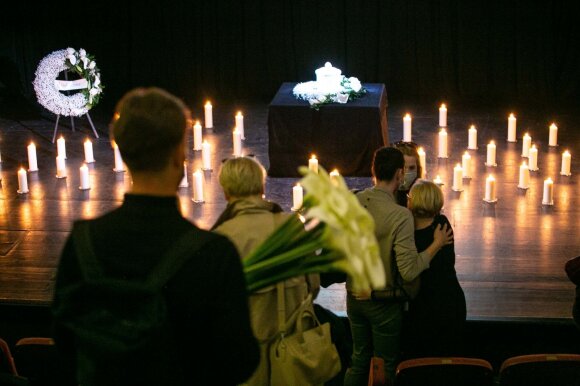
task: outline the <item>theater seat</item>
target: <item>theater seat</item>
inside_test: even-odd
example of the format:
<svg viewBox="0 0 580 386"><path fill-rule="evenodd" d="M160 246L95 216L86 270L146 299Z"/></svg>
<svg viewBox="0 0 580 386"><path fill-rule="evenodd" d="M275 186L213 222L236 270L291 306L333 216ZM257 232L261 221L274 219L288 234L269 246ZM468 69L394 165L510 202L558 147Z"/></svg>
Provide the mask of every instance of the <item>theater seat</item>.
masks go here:
<svg viewBox="0 0 580 386"><path fill-rule="evenodd" d="M445 358L443 357L430 357L426 358L411 359L403 361L397 366L395 382L395 386L493 386L493 369L490 363L486 360L474 358L456 357Z"/></svg>
<svg viewBox="0 0 580 386"><path fill-rule="evenodd" d="M535 354L515 356L507 359L502 363L499 374L499 386L550 386L554 385L561 386L580 386L580 354L551 354Z"/></svg>
<svg viewBox="0 0 580 386"><path fill-rule="evenodd" d="M76 385L72 372L64 366L56 350L53 339L46 337L26 337L18 340L14 348L14 361L17 369L20 375L28 378L31 386L58 386Z"/></svg>
<svg viewBox="0 0 580 386"><path fill-rule="evenodd" d="M368 386L390 386L390 383L388 383L385 373L384 364L384 360L379 357L372 357L370 365L369 377Z"/></svg>
<svg viewBox="0 0 580 386"><path fill-rule="evenodd" d="M25 386L29 385L28 381L26 378L18 376L13 357L9 346L5 340L0 339L0 385L13 386Z"/></svg>

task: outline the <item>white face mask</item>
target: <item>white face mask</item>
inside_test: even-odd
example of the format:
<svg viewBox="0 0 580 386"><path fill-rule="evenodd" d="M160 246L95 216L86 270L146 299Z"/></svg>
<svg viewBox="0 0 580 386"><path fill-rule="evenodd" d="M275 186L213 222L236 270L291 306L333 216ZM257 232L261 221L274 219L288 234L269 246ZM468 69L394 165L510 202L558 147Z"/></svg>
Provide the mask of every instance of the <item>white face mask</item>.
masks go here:
<svg viewBox="0 0 580 386"><path fill-rule="evenodd" d="M399 187L399 190L409 190L413 182L416 180L417 176L417 171L415 170L413 171L405 172L403 181Z"/></svg>

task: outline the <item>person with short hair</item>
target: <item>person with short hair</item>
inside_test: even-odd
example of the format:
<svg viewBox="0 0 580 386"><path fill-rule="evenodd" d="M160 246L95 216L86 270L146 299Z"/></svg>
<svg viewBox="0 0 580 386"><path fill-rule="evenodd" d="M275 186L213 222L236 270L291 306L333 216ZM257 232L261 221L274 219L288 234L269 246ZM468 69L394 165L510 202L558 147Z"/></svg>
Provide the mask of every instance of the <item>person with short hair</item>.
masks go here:
<svg viewBox="0 0 580 386"><path fill-rule="evenodd" d="M150 350L142 362L136 363L127 357L128 363L108 360L78 348L79 337L73 334L77 302L68 295L84 283L84 266L77 252L79 247L70 235L63 249L57 272L54 300L52 306L54 339L59 351L75 371L80 385L237 385L249 377L257 366L259 358L258 344L251 330L245 279L236 248L227 238L198 228L181 215L176 194L178 185L183 175L185 129L190 113L180 99L159 88L138 88L127 92L117 104L110 135L117 145L132 177L132 185L121 206L95 219L78 221L73 224L73 230L82 222L87 224L94 253L106 276L120 281L143 282L169 249L186 237L198 237L206 243L191 253L162 289L172 335L168 350ZM222 359L224 354L231 358L225 372ZM81 302L83 307L90 308L92 303ZM122 304L126 299L110 299ZM100 367L103 361L110 364L106 368Z"/></svg>
<svg viewBox="0 0 580 386"><path fill-rule="evenodd" d="M407 196L411 188L417 179L422 178L422 168L418 151L417 143L406 141L399 141L394 144L394 147L398 149L403 153L405 162L404 177L402 184L399 187L396 193L397 202L401 205L405 207L407 206Z"/></svg>

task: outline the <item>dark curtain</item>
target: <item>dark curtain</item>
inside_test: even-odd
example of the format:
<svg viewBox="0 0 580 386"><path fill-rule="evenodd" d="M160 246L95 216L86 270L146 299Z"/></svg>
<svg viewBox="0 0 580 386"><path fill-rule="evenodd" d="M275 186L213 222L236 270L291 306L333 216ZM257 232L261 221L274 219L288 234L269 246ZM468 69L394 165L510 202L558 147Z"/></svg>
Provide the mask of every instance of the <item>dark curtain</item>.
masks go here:
<svg viewBox="0 0 580 386"><path fill-rule="evenodd" d="M12 10L2 9L3 20L0 24L0 82L7 88L16 89L29 100L35 101L32 83L36 67L41 59L50 52L68 47L83 48L95 56L106 88L102 104L112 106L125 91L136 86L160 86L176 94L192 104L201 105L205 99L238 101L251 100L269 101L283 81L313 81L315 69L330 61L348 76L356 76L364 82L385 83L390 103L420 101L492 105L517 104L553 106L578 104L580 93L580 5L571 1L546 1L490 0L484 1L436 0L252 0L144 1L90 2L67 1L39 3L21 0Z"/></svg>

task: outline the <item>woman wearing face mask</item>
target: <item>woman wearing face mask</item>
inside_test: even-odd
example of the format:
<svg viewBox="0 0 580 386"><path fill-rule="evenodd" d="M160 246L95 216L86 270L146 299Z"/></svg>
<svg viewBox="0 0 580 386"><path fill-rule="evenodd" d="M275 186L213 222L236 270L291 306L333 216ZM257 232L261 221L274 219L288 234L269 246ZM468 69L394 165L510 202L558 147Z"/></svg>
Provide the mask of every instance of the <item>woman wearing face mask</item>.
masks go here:
<svg viewBox="0 0 580 386"><path fill-rule="evenodd" d="M398 141L393 145L403 153L405 160L405 172L404 181L398 189L396 197L398 204L407 207L407 196L411 188L417 179L421 177L422 173L417 145L413 142Z"/></svg>

